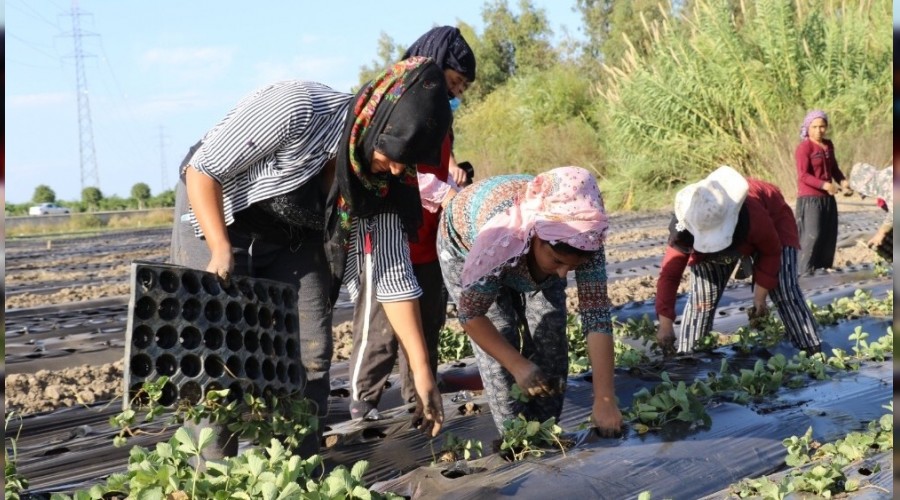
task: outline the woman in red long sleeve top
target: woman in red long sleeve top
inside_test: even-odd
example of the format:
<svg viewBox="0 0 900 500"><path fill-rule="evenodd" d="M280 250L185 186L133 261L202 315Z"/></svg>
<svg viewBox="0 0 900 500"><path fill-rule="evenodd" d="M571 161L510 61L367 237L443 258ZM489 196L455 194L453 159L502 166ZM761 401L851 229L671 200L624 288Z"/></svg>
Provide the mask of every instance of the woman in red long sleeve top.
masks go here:
<svg viewBox="0 0 900 500"><path fill-rule="evenodd" d="M720 203L704 207L697 196L684 208L676 201L676 214L670 227L671 233L657 285L656 309L659 325L657 340L664 347L672 346L679 352L690 352L699 338L708 334L712 327L715 311L725 286L741 257L753 257L754 305L757 312L766 312L766 296L771 297L785 325L788 337L797 348L812 352L819 351L820 341L816 324L797 281L797 248L800 242L792 211L776 186L756 179L745 179L729 167L721 167L706 179L683 190L716 190L718 183L730 185L733 196L714 196ZM675 302L678 286L686 266L691 269L690 294L682 319L681 334L677 339L674 332ZM712 217L721 216L721 224L715 228L716 232L708 236L710 224L694 224L693 233L691 221L698 222L698 213ZM733 218L727 218L728 212L737 212ZM680 191L677 200L686 198ZM696 247L702 247L707 252L699 252Z"/></svg>
<svg viewBox="0 0 900 500"><path fill-rule="evenodd" d="M849 189L848 181L839 168L835 156L833 143L825 137L828 127L828 117L822 110L813 110L806 115L800 133L802 141L796 148L795 155L798 179L797 220L801 242L799 264L801 273L808 274L819 268L829 268L833 266L838 230L838 213L834 195L840 190L838 182L843 189Z"/></svg>

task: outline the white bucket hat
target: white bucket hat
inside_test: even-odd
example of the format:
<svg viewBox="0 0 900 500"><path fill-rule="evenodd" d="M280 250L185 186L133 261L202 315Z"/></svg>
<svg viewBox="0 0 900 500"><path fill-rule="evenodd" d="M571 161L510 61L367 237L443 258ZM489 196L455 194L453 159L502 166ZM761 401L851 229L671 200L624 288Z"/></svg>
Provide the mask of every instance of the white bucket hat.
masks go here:
<svg viewBox="0 0 900 500"><path fill-rule="evenodd" d="M696 183L686 186L676 194L674 210L679 230L688 230L694 237L694 249L700 252L707 253L717 252L725 249L731 244L734 230L737 224L740 209L748 193L748 184L745 178L730 166L721 166L706 178Z"/></svg>

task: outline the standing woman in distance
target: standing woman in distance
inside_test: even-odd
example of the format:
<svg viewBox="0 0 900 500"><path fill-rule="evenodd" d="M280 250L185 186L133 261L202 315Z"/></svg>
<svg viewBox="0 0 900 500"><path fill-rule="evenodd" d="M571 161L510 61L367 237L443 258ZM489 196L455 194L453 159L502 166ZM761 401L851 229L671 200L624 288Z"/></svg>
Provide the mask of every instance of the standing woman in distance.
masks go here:
<svg viewBox="0 0 900 500"><path fill-rule="evenodd" d="M833 143L825 137L829 126L827 115L822 110L812 110L804 118L800 133L802 141L797 147L795 153L798 181L798 188L796 214L800 238L800 252L798 267L801 274L811 274L815 269L832 267L836 248L838 225L838 214L836 201L834 195L843 188L849 191L849 185L836 160Z"/></svg>
<svg viewBox="0 0 900 500"><path fill-rule="evenodd" d="M434 161L452 118L446 104L446 88L440 68L426 58L415 58L397 63L353 95L338 92L320 83L292 80L266 86L244 99L192 149L181 168L182 180L176 192L177 223L173 229L172 263L213 272L226 281L234 274L279 280L297 286L301 357L307 380L304 395L317 404L319 417L326 415L330 384L329 373L333 348L332 329L332 302L340 283L331 274L344 267L340 251L330 261L326 256L324 231L329 213L339 224L331 224L329 235L341 250L349 245L349 224L352 217L382 218L397 228L417 221L399 219L420 206L413 167L418 161ZM439 393L430 372L421 333L414 322L395 329L408 353L412 353L417 393L425 405L423 426L439 430L442 417ZM406 245L403 231L389 231L388 223L375 225L383 245ZM319 449L315 435L298 451L306 457ZM406 300L408 309L416 306L414 297Z"/></svg>

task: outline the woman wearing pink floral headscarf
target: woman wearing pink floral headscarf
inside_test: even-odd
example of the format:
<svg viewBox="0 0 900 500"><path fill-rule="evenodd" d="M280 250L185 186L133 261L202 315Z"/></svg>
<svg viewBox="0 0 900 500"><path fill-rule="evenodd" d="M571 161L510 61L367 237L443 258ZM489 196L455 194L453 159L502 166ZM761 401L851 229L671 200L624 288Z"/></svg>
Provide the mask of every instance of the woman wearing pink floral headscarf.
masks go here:
<svg viewBox="0 0 900 500"><path fill-rule="evenodd" d="M481 181L460 192L445 209L438 235L439 256L445 283L457 305L459 320L470 337L496 426L502 432L504 421L522 414L531 421L560 416L568 370L568 344L566 334L566 275L574 269L582 323L593 371L594 400L591 422L605 435L614 435L621 430L622 416L616 404L613 380L614 356L605 260L604 242L608 224L600 192L592 173L578 167L560 167L534 177L527 175L498 176ZM520 402L510 395L515 382L531 400Z"/></svg>
<svg viewBox="0 0 900 500"><path fill-rule="evenodd" d="M798 188L796 214L800 237L800 252L798 263L801 274L811 274L815 269L832 267L836 248L838 224L837 204L834 195L843 188L849 193L849 184L839 167L835 157L834 146L830 140L825 138L829 125L828 117L823 110L813 110L806 115L800 130L801 142L796 149L795 156L798 178Z"/></svg>

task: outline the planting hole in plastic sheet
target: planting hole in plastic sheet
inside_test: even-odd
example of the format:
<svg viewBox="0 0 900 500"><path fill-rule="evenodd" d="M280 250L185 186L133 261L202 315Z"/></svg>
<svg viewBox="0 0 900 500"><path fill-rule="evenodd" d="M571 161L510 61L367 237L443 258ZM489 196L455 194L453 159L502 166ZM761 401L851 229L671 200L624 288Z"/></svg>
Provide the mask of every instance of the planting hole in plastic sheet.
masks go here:
<svg viewBox="0 0 900 500"><path fill-rule="evenodd" d="M125 388L128 395L123 405L126 410L145 382L168 376L159 404L171 406L184 399L195 405L213 390L230 389L229 399L242 399L247 392L257 395L284 395L304 390L305 374L301 363L297 311L297 292L292 286L269 280L235 276L226 288L210 273L167 264L133 262L131 276L132 290L129 305L125 355Z"/></svg>

